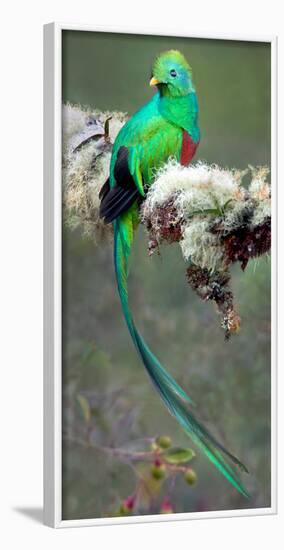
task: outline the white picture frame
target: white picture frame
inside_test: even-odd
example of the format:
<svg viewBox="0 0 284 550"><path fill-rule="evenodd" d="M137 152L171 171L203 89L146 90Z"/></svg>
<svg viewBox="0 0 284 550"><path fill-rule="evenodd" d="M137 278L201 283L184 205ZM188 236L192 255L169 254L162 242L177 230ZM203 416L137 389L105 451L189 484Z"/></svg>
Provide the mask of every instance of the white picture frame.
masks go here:
<svg viewBox="0 0 284 550"><path fill-rule="evenodd" d="M61 358L62 354L61 309L61 256L62 250L61 235L62 213L61 170L61 110L62 106L61 75L62 31L68 30L141 34L158 34L168 36L175 36L173 30L165 29L160 33L146 29L137 30L87 26L66 25L59 23L51 23L44 26L44 524L54 528L103 525L196 519L275 514L277 510L277 466L276 462L277 428L276 408L277 362L276 348L277 336L277 191L276 171L277 159L277 104L276 89L277 67L277 40L275 36L261 37L257 36L197 35L189 31L188 38L210 38L214 39L267 42L271 44L271 113L272 117L271 138L272 213L272 315L271 392L272 401L271 416L271 507L253 509L141 516L132 517L102 518L71 520L62 520L62 434L61 427L62 395Z"/></svg>

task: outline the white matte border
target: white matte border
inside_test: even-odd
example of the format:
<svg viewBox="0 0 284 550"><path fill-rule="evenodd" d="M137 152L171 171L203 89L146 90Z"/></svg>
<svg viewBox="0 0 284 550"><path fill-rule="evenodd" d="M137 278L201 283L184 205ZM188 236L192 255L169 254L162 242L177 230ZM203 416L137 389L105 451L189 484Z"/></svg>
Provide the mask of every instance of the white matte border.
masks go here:
<svg viewBox="0 0 284 550"><path fill-rule="evenodd" d="M62 97L62 30L138 34L164 36L178 36L170 29L165 29L161 32L153 29L99 27L54 23L44 25L44 524L54 528L156 522L185 520L268 515L277 513L277 373L277 117L277 38L273 36L251 36L218 34L214 35L193 34L178 34L183 37L271 43L271 171L272 193L272 268L271 351L271 507L267 508L244 509L208 512L178 513L172 514L72 520L62 520L62 283L62 196L61 173L61 144L62 126L61 119Z"/></svg>

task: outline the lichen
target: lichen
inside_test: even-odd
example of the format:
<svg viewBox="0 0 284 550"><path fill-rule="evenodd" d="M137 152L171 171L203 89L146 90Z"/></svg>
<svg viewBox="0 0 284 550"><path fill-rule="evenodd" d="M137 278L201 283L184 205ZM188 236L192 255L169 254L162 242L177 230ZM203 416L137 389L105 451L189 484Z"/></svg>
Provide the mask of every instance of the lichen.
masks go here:
<svg viewBox="0 0 284 550"><path fill-rule="evenodd" d="M243 171L223 169L216 165L209 165L203 162L199 162L188 167L181 166L175 160L170 160L164 167L157 172L155 181L149 190L146 200L142 207L142 219L151 229L151 237L156 232L158 244L164 231L158 226L161 222L161 216L156 215L157 211L168 209L168 205L172 204L172 211L176 213L176 220L179 220L181 231L179 242L185 260L193 263L212 272L217 269L222 269L226 264L223 242L220 238L220 231L211 230L217 224L222 223L222 235L228 235L242 225L250 224L251 228L264 222L270 215L270 187L267 181L268 169L264 167L256 169L251 167ZM248 191L242 184L243 178L250 171L252 178Z"/></svg>
<svg viewBox="0 0 284 550"><path fill-rule="evenodd" d="M187 276L189 284L201 299L215 302L226 337L239 330L241 320L234 306L234 297L230 287L230 264L239 262L243 271L249 260L269 252L271 236L271 193L268 178L269 171L267 167L249 167L244 170L226 169L200 161L185 168L171 158L155 175L155 181L147 191L146 198L140 206L140 219L148 234L148 248L150 255L164 243L178 243L187 265ZM63 109L63 202L65 223L72 227L80 226L97 244L105 237L112 238L112 226L104 224L99 215L100 200L99 192L108 177L112 145L127 116L123 113L99 111L68 104ZM250 176L250 183L246 187L243 182L245 175Z"/></svg>
<svg viewBox="0 0 284 550"><path fill-rule="evenodd" d="M62 172L64 216L65 223L72 228L81 226L85 234L90 235L96 244L103 238L112 236L112 227L105 225L99 216L100 201L99 196L100 189L108 178L112 144L126 119L126 115L118 112L101 112L68 104L63 106L63 168ZM105 124L108 120L108 135L106 135Z"/></svg>
<svg viewBox="0 0 284 550"><path fill-rule="evenodd" d="M150 188L148 194L147 201L150 208L167 201L172 194L177 194L176 206L189 216L196 211L205 211L209 209L223 208L228 200L242 200L244 192L240 185L240 172L226 170L221 168L216 165L209 165L203 162L199 162L187 167L182 166L172 159L157 172L154 184Z"/></svg>
<svg viewBox="0 0 284 550"><path fill-rule="evenodd" d="M203 268L207 268L211 272L222 267L224 255L217 236L211 233L210 228L210 223L208 220L197 217L192 223L183 225L182 238L180 242L181 249L185 260L191 260L191 262Z"/></svg>
<svg viewBox="0 0 284 550"><path fill-rule="evenodd" d="M199 162L188 167L183 167L171 160L157 173L154 184L149 190L145 201L141 208L141 220L145 225L149 235L149 251L151 255L162 243L178 242L185 260L189 265L187 269L187 277L189 284L202 300L214 302L221 317L221 324L227 340L232 333L238 333L241 323L241 319L234 305L234 297L230 287L230 273L229 268L232 263L239 262L243 271L249 260L269 252L271 235L270 218L271 214L270 195L270 187L267 180L268 170L265 166L255 169L251 167L243 171L223 169L217 166ZM251 174L251 181L247 189L243 184L244 174Z"/></svg>

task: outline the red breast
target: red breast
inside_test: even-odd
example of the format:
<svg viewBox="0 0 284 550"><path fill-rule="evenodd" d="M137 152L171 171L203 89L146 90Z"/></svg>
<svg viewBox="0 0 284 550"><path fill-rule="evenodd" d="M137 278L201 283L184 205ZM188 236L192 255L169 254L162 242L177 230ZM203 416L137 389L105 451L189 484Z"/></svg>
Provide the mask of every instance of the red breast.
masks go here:
<svg viewBox="0 0 284 550"><path fill-rule="evenodd" d="M195 153L198 146L199 142L195 143L187 131L183 130L182 146L180 162L181 162L181 165L186 166L189 164L193 157Z"/></svg>

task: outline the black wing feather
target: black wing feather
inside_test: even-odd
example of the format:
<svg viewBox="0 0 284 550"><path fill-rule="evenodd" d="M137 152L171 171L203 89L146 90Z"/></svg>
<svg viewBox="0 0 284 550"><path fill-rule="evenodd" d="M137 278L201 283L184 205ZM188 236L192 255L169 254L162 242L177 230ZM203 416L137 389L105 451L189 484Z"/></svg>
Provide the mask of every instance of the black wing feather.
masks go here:
<svg viewBox="0 0 284 550"><path fill-rule="evenodd" d="M99 198L102 200L105 196L110 190L110 186L109 177L102 187L99 193Z"/></svg>
<svg viewBox="0 0 284 550"><path fill-rule="evenodd" d="M105 223L112 223L117 217L130 208L131 205L137 200L142 199L141 195L136 187L134 179L130 172L128 164L128 147L123 146L118 150L117 158L114 169L114 177L117 184L111 189L108 179L101 189L99 196L101 200L100 209L100 217L104 219Z"/></svg>
<svg viewBox="0 0 284 550"><path fill-rule="evenodd" d="M107 205L103 208L100 209L100 216L104 219L105 223L110 223L114 221L117 217L130 208L130 207L135 201L135 200L139 198L139 194L138 190L134 190L131 192L125 192L123 196L121 197L119 201L115 202L111 205Z"/></svg>

